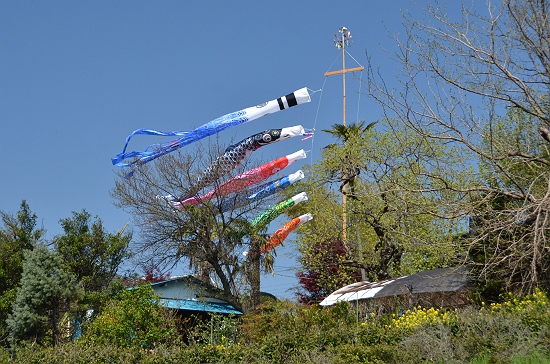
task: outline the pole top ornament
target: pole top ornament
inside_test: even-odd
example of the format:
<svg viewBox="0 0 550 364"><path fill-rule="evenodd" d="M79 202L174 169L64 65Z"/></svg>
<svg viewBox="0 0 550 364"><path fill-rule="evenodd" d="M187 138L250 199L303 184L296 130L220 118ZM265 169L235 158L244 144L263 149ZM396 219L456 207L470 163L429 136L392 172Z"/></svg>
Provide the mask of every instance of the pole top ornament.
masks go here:
<svg viewBox="0 0 550 364"><path fill-rule="evenodd" d="M343 47L350 46L351 44L352 36L350 30L343 26L338 29L340 30L339 31L340 35L336 34L334 36L334 41L335 45L338 49L342 49Z"/></svg>

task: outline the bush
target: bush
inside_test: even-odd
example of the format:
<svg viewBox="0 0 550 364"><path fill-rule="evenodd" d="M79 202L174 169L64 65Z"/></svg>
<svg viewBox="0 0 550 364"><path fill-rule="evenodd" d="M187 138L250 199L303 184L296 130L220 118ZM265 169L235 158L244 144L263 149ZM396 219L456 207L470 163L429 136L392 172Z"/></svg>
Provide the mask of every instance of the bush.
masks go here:
<svg viewBox="0 0 550 364"><path fill-rule="evenodd" d="M323 352L329 348L355 341L357 331L355 311L351 310L349 303L342 303L329 308L325 308L314 306L304 306L288 301L281 301L261 306L258 314L245 315L241 329L241 339L244 344L256 346L270 361L284 362L295 356L301 351L310 352Z"/></svg>
<svg viewBox="0 0 550 364"><path fill-rule="evenodd" d="M149 284L131 289L121 291L114 299L110 301L99 316L85 327L85 334L79 341L86 343L113 345L124 347L153 348L162 343L174 343L179 341L176 326L175 318L172 312L159 306L159 298Z"/></svg>
<svg viewBox="0 0 550 364"><path fill-rule="evenodd" d="M210 314L209 320L206 321L199 318L194 320L195 326L188 331L188 341L199 344L220 345L232 345L237 343L237 336L239 319L233 315Z"/></svg>

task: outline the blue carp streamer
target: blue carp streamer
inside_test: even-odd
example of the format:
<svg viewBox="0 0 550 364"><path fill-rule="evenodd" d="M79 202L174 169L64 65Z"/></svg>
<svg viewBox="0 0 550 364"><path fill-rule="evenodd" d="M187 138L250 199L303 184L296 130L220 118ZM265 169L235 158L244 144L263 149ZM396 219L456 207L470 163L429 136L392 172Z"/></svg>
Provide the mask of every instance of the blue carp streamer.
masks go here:
<svg viewBox="0 0 550 364"><path fill-rule="evenodd" d="M217 133L234 126L249 122L265 115L269 114L311 101L307 88L302 88L292 93L274 100L252 107L228 114L211 121L193 130L166 132L150 129L140 129L136 130L128 136L122 152L112 158L112 164L122 168L137 167L137 165L146 163L194 142ZM181 137L168 143L154 144L149 146L143 151L136 151L126 152L129 143L134 135L149 135Z"/></svg>
<svg viewBox="0 0 550 364"><path fill-rule="evenodd" d="M292 184L304 178L304 174L302 170L298 170L298 171L286 176L280 178L274 181L267 182L249 189L245 192L241 192L234 195L233 197L224 199L220 209L223 213L239 206L252 203L281 191Z"/></svg>

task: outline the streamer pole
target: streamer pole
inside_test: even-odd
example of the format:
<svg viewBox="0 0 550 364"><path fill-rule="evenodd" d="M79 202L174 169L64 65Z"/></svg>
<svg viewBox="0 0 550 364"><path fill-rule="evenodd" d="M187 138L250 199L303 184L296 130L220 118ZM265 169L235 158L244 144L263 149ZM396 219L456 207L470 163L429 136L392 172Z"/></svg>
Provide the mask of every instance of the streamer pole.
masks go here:
<svg viewBox="0 0 550 364"><path fill-rule="evenodd" d="M346 73L365 70L363 66L351 68L346 68L345 55L345 51L346 45L349 45L351 38L351 32L345 27L340 27L339 32L340 36L335 35L335 46L342 51L342 69L340 70L327 72L323 75L327 77L334 75L342 74L343 86L343 119L342 123L345 128L346 124ZM345 183L342 187L342 238L344 246L348 251L347 238L347 202L346 187ZM344 146L346 142L344 139Z"/></svg>

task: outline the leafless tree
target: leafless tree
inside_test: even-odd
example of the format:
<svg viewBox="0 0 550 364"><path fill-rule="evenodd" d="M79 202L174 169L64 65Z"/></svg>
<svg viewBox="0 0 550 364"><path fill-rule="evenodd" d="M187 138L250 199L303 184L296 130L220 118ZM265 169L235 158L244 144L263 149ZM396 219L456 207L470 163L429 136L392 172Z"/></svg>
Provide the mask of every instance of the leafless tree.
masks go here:
<svg viewBox="0 0 550 364"><path fill-rule="evenodd" d="M165 196L181 196L193 190L200 172L207 166L211 164L222 151L218 148L212 147L208 152L200 148L191 154L177 153L164 156L151 163L139 166L132 177L124 178L126 171L121 173L112 192L116 205L131 213L140 232L141 238L135 247L136 253L142 255L144 261L153 257L156 263L169 269L177 264L188 263L191 270L205 281L209 281L214 276L224 293L220 297L240 309L242 292L246 289L247 277L243 277L243 264L247 258L241 253L249 250L250 238L249 226L250 214L257 212L260 204L233 205L236 195L204 201L198 206L188 205L177 207ZM221 176L212 188L216 188L233 175ZM232 173L241 172L247 167L243 165ZM259 295L259 276L255 288ZM248 259L259 259L259 254Z"/></svg>
<svg viewBox="0 0 550 364"><path fill-rule="evenodd" d="M425 17L404 14L405 35L397 38L398 51L391 54L399 65L398 84L370 57L368 91L383 107L386 116L401 122L425 139L453 146L464 160L463 169L450 174L435 163L430 171L424 173L428 183L436 182L453 192L454 199L441 202L444 207L431 213L448 219L469 216L473 224L467 242L471 260L482 277L501 278L507 288L528 292L539 286L549 289L550 247L548 243L550 202L550 161L548 147L550 72L550 40L549 3L544 0L504 0L493 3L489 1L482 12L462 5L460 19L435 3L421 9Z"/></svg>

